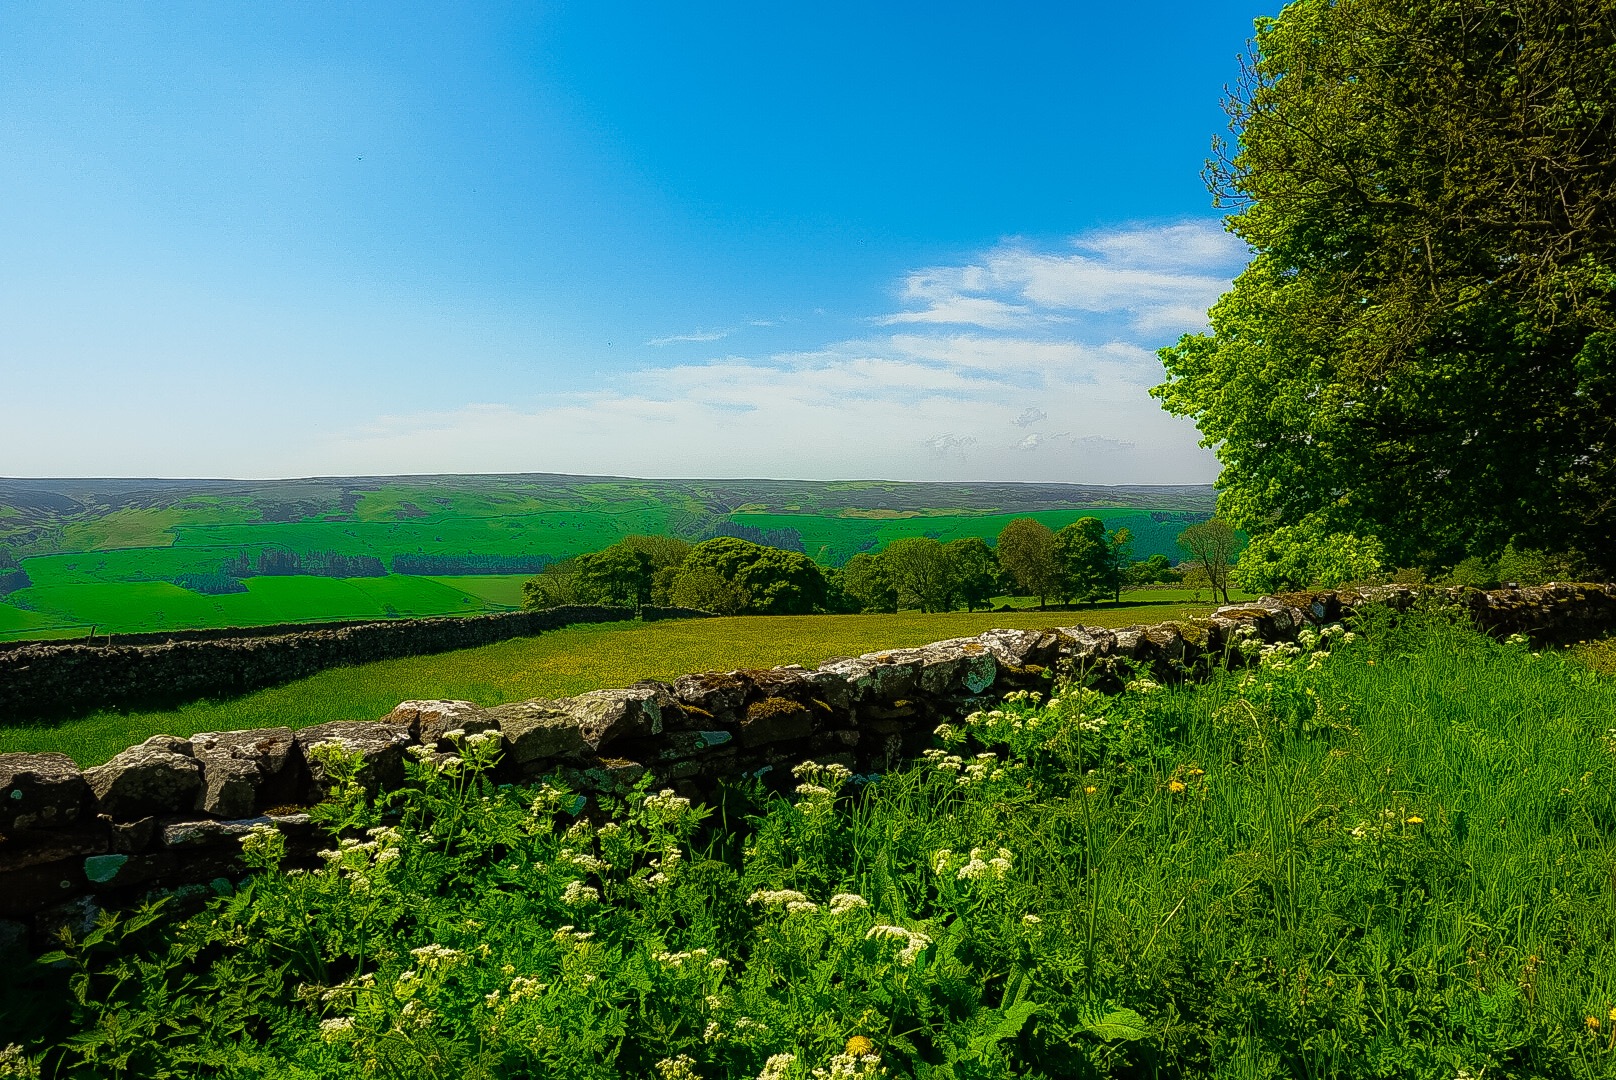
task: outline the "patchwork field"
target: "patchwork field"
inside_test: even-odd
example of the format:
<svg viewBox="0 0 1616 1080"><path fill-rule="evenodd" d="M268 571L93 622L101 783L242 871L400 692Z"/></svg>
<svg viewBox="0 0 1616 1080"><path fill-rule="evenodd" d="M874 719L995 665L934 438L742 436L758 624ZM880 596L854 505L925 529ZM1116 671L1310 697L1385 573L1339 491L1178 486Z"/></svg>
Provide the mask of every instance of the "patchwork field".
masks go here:
<svg viewBox="0 0 1616 1080"><path fill-rule="evenodd" d="M1030 628L1077 624L1116 626L1181 618L1209 611L1208 605L1159 602L1065 612L762 616L643 623L635 621L581 626L479 648L330 670L301 681L220 702L198 702L172 710L127 713L104 712L54 725L0 726L0 752L63 752L85 766L103 762L126 747L156 734L187 736L202 731L284 725L296 728L332 720L375 719L409 698L457 698L489 705L530 698L566 696L594 689L625 686L641 679L671 679L691 672L820 663L828 659L970 635L995 627Z"/></svg>
<svg viewBox="0 0 1616 1080"><path fill-rule="evenodd" d="M0 585L0 640L284 622L482 613L520 606L519 583L545 562L605 547L628 533L666 533L694 539L729 533L802 550L826 567L907 536L993 538L1015 516L1035 516L1055 529L1088 514L1134 534L1134 556L1178 555L1173 539L1185 526L1210 514L1214 494L1206 487L1104 488L1069 485L982 485L757 481L665 481L528 475L278 481L0 480L0 575L13 563L27 576L21 587ZM371 560L368 575L225 571L228 564L258 567L265 558Z"/></svg>

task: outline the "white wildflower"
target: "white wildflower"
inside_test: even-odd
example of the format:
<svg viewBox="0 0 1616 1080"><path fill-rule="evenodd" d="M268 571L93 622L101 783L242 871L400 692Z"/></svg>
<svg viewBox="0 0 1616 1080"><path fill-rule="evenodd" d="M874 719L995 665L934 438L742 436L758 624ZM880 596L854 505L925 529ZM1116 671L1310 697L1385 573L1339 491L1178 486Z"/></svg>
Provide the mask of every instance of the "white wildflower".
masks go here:
<svg viewBox="0 0 1616 1080"><path fill-rule="evenodd" d="M923 933L892 925L879 924L872 927L865 935L865 940L902 941L903 945L896 958L901 965L908 966L913 964L921 952L932 943L931 939Z"/></svg>
<svg viewBox="0 0 1616 1080"><path fill-rule="evenodd" d="M681 1054L675 1057L663 1059L657 1062L654 1067L660 1080L702 1080L695 1070L695 1061L687 1055Z"/></svg>
<svg viewBox="0 0 1616 1080"><path fill-rule="evenodd" d="M869 907L868 901L859 894L845 893L840 893L832 896L829 902L829 913L838 916L855 910L864 909Z"/></svg>
<svg viewBox="0 0 1616 1080"><path fill-rule="evenodd" d="M410 950L410 954L415 958L420 966L432 969L451 967L463 960L465 955L462 951L437 944L430 944L425 946Z"/></svg>
<svg viewBox="0 0 1616 1080"><path fill-rule="evenodd" d="M599 890L584 884L583 880L574 880L567 885L561 898L564 903L570 906L578 906L597 903L601 900Z"/></svg>
<svg viewBox="0 0 1616 1080"><path fill-rule="evenodd" d="M345 1040L351 1033L354 1022L351 1017L344 1016L325 1019L320 1022L320 1036L323 1042L332 1043Z"/></svg>
<svg viewBox="0 0 1616 1080"><path fill-rule="evenodd" d="M779 1053L768 1058L762 1071L758 1076L756 1080L788 1080L791 1072L791 1068L796 1062L796 1055L791 1053Z"/></svg>

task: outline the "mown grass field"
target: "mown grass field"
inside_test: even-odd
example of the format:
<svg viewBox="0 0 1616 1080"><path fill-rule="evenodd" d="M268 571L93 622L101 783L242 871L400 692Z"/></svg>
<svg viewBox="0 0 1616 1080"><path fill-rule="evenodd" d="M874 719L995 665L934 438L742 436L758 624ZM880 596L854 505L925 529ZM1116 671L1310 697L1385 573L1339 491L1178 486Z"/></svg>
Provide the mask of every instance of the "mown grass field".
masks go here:
<svg viewBox="0 0 1616 1080"><path fill-rule="evenodd" d="M423 765L389 817L350 796L321 811L337 836L321 870L282 873L271 836L247 844L259 874L196 918L157 915L144 929L103 928L93 941L0 983L0 1018L47 1077L188 1076L575 1078L998 1080L1146 1080L1598 1078L1616 1077L1616 741L1616 685L1562 652L1539 655L1434 621L1414 619L1292 658L1281 653L1193 688L1139 686L1116 698L1069 687L1047 705L1023 699L959 724L928 758L873 778L808 768L795 792L734 791L707 821L683 800L641 794L592 824L572 818L573 800L551 790L494 789Z"/></svg>
<svg viewBox="0 0 1616 1080"><path fill-rule="evenodd" d="M106 712L47 726L0 726L0 752L63 752L84 766L104 761L128 746L156 734L186 736L203 731L284 725L298 727L334 720L375 719L410 698L454 698L489 705L530 698L566 696L594 689L625 686L643 678L668 679L699 671L818 664L830 658L972 635L994 627L1036 628L1078 624L1116 626L1186 617L1207 612L1209 606L1163 603L1063 612L768 616L578 626L479 648L330 670L301 681L220 702L198 702L170 711Z"/></svg>

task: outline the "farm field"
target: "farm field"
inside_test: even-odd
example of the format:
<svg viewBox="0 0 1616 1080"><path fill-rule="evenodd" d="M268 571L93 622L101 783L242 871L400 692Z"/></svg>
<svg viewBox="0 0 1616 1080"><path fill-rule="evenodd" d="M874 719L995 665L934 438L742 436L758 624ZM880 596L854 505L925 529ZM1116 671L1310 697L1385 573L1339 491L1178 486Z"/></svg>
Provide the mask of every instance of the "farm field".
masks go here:
<svg viewBox="0 0 1616 1080"><path fill-rule="evenodd" d="M1113 698L1071 687L1048 705L1019 700L940 732L933 755L873 779L806 765L795 794L733 788L712 816L671 795L633 798L604 825L574 820L564 793L483 786L424 767L394 817L352 800L332 808L330 868L285 872L271 843L246 844L258 873L199 917L158 913L0 983L0 1016L51 1077L119 1075L129 1055L152 1076L204 1059L225 1075L423 1076L419 1047L430 1047L438 1076L699 1077L715 1080L825 1076L958 1077L1546 1077L1585 1080L1615 1076L1616 912L1610 897L1616 770L1608 729L1616 687L1562 653L1535 655L1441 623L1408 620L1304 663L1280 657L1190 688L1137 688Z"/></svg>
<svg viewBox="0 0 1616 1080"><path fill-rule="evenodd" d="M82 636L90 631L117 633L283 622L480 613L519 606L519 582L546 562L601 548L630 533L666 533L696 539L731 531L797 547L827 567L905 536L993 538L1015 516L1035 516L1055 529L1088 514L1133 532L1135 557L1177 553L1173 538L1188 524L1211 514L1211 488L1101 488L1070 485L904 484L883 482L663 481L558 476L450 476L259 482L0 479L0 570L11 560L27 574L27 584L0 595L0 639ZM245 591L200 591L233 561L256 566L265 555L370 559L374 576L234 573ZM523 564L505 573L491 559Z"/></svg>
<svg viewBox="0 0 1616 1080"><path fill-rule="evenodd" d="M817 664L828 659L976 634L995 627L1030 628L1083 624L1110 627L1206 614L1210 606L1168 603L1101 607L1071 612L755 616L642 623L634 621L573 627L478 648L329 670L301 681L218 702L197 702L172 710L121 713L109 711L50 725L0 727L0 752L62 752L86 767L158 733L185 737L203 731L284 725L296 728L333 720L375 719L410 698L456 698L489 705L530 698L566 696L594 689L625 686L644 678L667 680L698 671Z"/></svg>

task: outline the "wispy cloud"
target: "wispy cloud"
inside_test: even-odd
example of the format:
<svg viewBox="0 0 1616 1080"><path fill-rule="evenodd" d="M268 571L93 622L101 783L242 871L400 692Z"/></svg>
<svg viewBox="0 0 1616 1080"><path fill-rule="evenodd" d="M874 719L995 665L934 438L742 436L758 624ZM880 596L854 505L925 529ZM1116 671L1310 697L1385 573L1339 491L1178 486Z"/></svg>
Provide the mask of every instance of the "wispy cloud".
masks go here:
<svg viewBox="0 0 1616 1080"><path fill-rule="evenodd" d="M1206 310L1243 262L1243 249L1213 223L1195 222L1152 228L1113 229L1080 236L1058 251L1006 243L958 266L931 267L905 276L896 289L903 309L867 319L874 332L803 351L649 367L584 393L551 396L527 408L492 402L429 415L385 418L314 452L350 462L353 471L513 469L665 475L1041 480L1105 483L1204 483L1216 472L1193 427L1162 412L1146 391L1163 377L1154 348L1204 324ZM700 330L651 343L719 341L729 331Z"/></svg>
<svg viewBox="0 0 1616 1080"><path fill-rule="evenodd" d="M717 330L698 330L685 334L671 335L652 339L647 342L647 346L658 347L678 343L701 343L721 340L729 336L733 332L727 328Z"/></svg>

